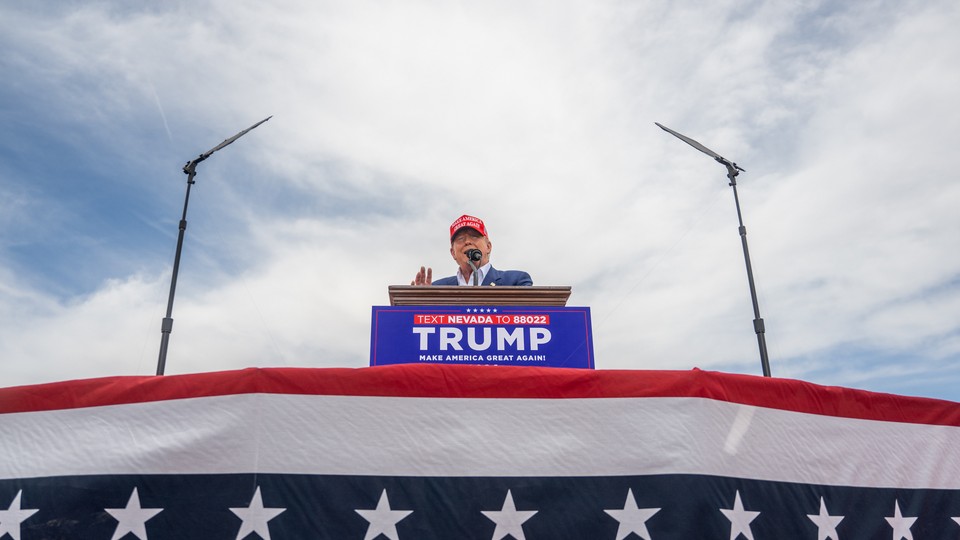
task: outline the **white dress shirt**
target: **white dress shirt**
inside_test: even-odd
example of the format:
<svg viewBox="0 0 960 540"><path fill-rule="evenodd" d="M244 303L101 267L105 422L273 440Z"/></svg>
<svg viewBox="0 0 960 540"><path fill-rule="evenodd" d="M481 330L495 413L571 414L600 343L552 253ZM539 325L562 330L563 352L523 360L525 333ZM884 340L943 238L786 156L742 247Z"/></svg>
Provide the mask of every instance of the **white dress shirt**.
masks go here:
<svg viewBox="0 0 960 540"><path fill-rule="evenodd" d="M478 285L482 285L485 277L489 271L492 263L488 263L482 266L477 269ZM468 282L463 276L462 271L458 268L456 276L458 281L458 285L463 286L473 286L473 275Z"/></svg>

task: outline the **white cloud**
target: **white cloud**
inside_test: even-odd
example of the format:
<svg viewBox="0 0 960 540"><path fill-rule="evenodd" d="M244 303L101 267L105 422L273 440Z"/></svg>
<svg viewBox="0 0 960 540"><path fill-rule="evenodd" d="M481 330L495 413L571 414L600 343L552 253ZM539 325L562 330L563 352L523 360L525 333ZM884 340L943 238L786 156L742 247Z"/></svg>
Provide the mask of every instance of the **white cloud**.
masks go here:
<svg viewBox="0 0 960 540"><path fill-rule="evenodd" d="M116 375L150 374L156 367L156 351L148 352L148 325L159 333L159 322L163 307L156 305L160 284L134 276L125 281L108 281L94 294L64 303L18 284L10 275L5 275L3 281L13 285L0 291L0 301L4 339L0 343L0 354L4 359L4 383L14 384ZM156 321L150 320L155 313Z"/></svg>

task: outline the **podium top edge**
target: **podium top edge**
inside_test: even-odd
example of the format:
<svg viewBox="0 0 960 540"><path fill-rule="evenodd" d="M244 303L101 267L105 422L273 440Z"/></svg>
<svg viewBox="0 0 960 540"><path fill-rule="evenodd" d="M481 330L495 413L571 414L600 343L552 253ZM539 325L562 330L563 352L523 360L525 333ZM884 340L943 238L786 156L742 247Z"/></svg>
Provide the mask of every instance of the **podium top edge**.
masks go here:
<svg viewBox="0 0 960 540"><path fill-rule="evenodd" d="M427 286L393 285L388 287L390 306L420 305L517 305L540 306L565 306L573 289L569 286Z"/></svg>
<svg viewBox="0 0 960 540"><path fill-rule="evenodd" d="M405 290L464 290L481 291L510 290L529 290L540 291L544 290L559 291L572 291L572 286L470 286L448 285L430 285L426 286L406 285L389 285L388 290L396 290L400 291Z"/></svg>

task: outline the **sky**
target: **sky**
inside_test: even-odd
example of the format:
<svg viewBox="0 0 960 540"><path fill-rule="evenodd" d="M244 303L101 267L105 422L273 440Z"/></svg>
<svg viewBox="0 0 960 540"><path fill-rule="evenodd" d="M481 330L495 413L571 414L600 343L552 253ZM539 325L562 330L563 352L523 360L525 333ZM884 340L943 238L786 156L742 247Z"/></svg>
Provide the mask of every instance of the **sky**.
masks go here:
<svg viewBox="0 0 960 540"><path fill-rule="evenodd" d="M826 385L960 401L960 166L955 148L960 141L960 4L952 0L770 1L493 0L488 2L278 0L199 0L147 3L43 0L0 5L0 387L97 377L154 374L186 185L183 164L258 120L273 118L200 164L190 198L166 374L262 367L362 367L368 365L371 307L388 303L387 286L408 284L422 264L439 276L452 275L448 225L464 212L486 220L496 268L527 270L537 285L572 286L569 305L591 307L597 369L708 370L760 375L761 367L734 200L724 167L655 126L656 121L697 140L747 170L736 179L773 375Z"/></svg>

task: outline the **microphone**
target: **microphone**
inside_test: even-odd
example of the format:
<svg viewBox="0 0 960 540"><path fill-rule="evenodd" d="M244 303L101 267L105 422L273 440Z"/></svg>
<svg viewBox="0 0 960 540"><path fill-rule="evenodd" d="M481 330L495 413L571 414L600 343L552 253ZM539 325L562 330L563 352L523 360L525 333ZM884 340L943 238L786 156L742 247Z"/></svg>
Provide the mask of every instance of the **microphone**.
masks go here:
<svg viewBox="0 0 960 540"><path fill-rule="evenodd" d="M482 259L482 254L481 250L474 248L475 249L470 249L464 252L467 257L467 261L472 270L473 283L474 287L479 285L479 272L476 263Z"/></svg>

